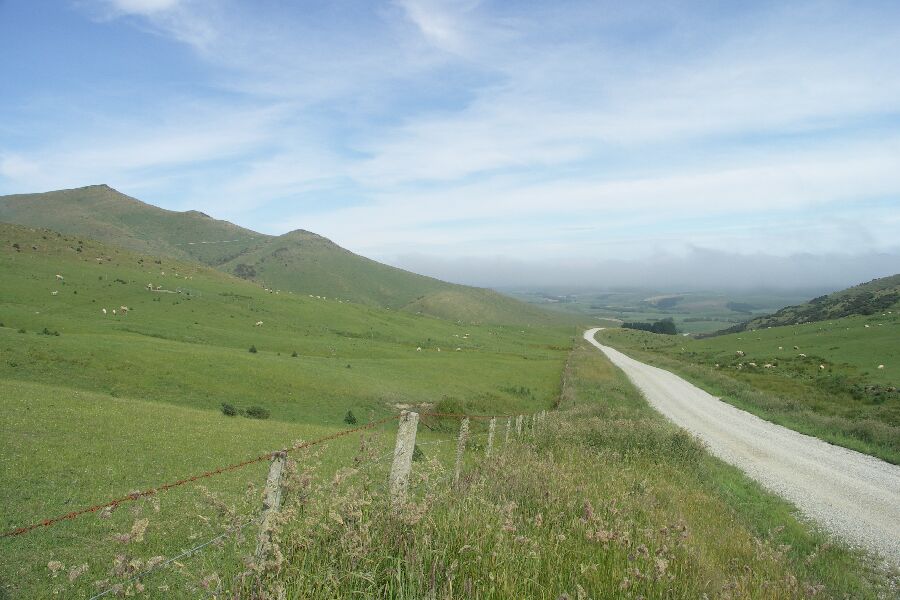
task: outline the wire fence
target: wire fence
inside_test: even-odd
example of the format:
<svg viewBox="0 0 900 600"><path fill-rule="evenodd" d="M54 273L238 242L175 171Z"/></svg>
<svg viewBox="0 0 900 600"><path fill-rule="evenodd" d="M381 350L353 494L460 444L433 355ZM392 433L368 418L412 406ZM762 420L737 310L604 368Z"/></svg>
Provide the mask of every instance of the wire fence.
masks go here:
<svg viewBox="0 0 900 600"><path fill-rule="evenodd" d="M1 533L0 538L16 537L91 513L107 509L114 509L123 504L152 496L194 482L270 460L275 464L277 456L283 461L287 454L322 444L329 441L373 429L398 418L402 424L406 410L356 427L342 430L279 450L263 453L256 457L186 477L154 487L20 527ZM421 412L418 416L461 419L460 432L457 437L416 442L413 434L415 452L409 450L413 460L420 446L436 446L457 442L456 470L447 472L441 479L458 481L461 453L466 445L477 439L487 438L487 452L489 456L495 422L491 422L491 432L470 432L466 420L485 421L507 419L507 437L511 421L516 420L516 435L520 433L526 415L475 415L460 413ZM89 598L95 600L111 595L117 595L134 584L161 571L166 567L183 559L200 554L204 549L232 535L236 536L249 525L258 524L262 530L266 528L266 513L271 507L264 507L264 514L249 518L239 526L232 525L217 535L110 586ZM402 453L400 433L398 429L397 446L377 455L372 455L354 464L354 468L359 469L380 463L393 455L394 461L391 467L391 478L393 479L398 457ZM540 416L530 415L531 428L536 427ZM277 486L281 485L279 472ZM473 447L482 448L480 442ZM270 467L270 479L274 470ZM389 483L386 477L385 486Z"/></svg>
<svg viewBox="0 0 900 600"><path fill-rule="evenodd" d="M83 515L107 509L115 509L120 505L154 495L191 483L272 459L279 452L289 453L314 446L355 433L371 429L397 418L399 414L392 414L381 419L353 428L339 431L335 433L291 446L282 450L270 451L253 458L221 467L164 484L80 509L61 515L9 530L0 534L0 538L19 536L41 528L48 527L64 521L71 520ZM421 412L420 416L482 420L511 418L516 415L477 415L457 413ZM450 442L454 440L442 440L431 442L422 442L426 444Z"/></svg>

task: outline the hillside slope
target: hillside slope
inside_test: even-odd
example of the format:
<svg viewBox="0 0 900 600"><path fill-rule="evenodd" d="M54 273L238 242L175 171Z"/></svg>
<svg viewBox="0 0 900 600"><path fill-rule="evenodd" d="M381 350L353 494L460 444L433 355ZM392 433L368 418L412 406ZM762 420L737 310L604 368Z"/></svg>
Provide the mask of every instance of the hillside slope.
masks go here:
<svg viewBox="0 0 900 600"><path fill-rule="evenodd" d="M179 212L165 210L125 195L105 185L35 194L0 196L0 221L35 227L44 227L71 235L88 237L114 246L143 253L196 261L274 289L426 314L464 322L523 323L560 322L560 317L489 290L453 284L385 265L355 254L314 233L298 230L279 236L270 236L215 219L196 211Z"/></svg>
<svg viewBox="0 0 900 600"><path fill-rule="evenodd" d="M852 316L866 316L893 309L900 304L900 273L892 276L877 279L843 290L815 298L804 304L785 307L770 315L760 316L710 335L719 335L786 325L792 325L836 319Z"/></svg>
<svg viewBox="0 0 900 600"><path fill-rule="evenodd" d="M254 247L269 237L224 221L214 219L198 211L177 212L159 208L121 193L107 185L94 185L81 188L40 193L0 196L0 221L22 225L46 228L72 235L83 236L115 246L143 253L190 259L214 266Z"/></svg>

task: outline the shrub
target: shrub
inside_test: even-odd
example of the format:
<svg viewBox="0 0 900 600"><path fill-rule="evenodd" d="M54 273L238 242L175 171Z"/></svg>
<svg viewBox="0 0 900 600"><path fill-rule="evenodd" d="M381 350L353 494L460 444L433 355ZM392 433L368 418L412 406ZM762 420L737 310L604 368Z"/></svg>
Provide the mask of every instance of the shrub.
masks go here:
<svg viewBox="0 0 900 600"><path fill-rule="evenodd" d="M298 353L295 351L293 351L291 356L296 358L297 356L298 358Z"/></svg>
<svg viewBox="0 0 900 600"><path fill-rule="evenodd" d="M222 413L227 416L235 416L239 413L235 406L227 403L222 403L221 408Z"/></svg>
<svg viewBox="0 0 900 600"><path fill-rule="evenodd" d="M41 333L42 335L53 336L58 336L60 335L58 331L52 331L50 330L46 327L44 327Z"/></svg>
<svg viewBox="0 0 900 600"><path fill-rule="evenodd" d="M251 353L257 353L257 349L256 349L255 345L251 345L248 351Z"/></svg>
<svg viewBox="0 0 900 600"><path fill-rule="evenodd" d="M18 333L22 334L26 333L26 330L24 328L20 328L18 331Z"/></svg>
<svg viewBox="0 0 900 600"><path fill-rule="evenodd" d="M419 462L425 460L425 456L418 444L415 444L412 459L415 462Z"/></svg>
<svg viewBox="0 0 900 600"><path fill-rule="evenodd" d="M358 423L357 419L353 413L352 410L348 410L344 418L344 422L349 425L354 425Z"/></svg>
<svg viewBox="0 0 900 600"><path fill-rule="evenodd" d="M267 409L257 406L252 406L247 408L244 412L244 416L255 419L269 419L270 413Z"/></svg>

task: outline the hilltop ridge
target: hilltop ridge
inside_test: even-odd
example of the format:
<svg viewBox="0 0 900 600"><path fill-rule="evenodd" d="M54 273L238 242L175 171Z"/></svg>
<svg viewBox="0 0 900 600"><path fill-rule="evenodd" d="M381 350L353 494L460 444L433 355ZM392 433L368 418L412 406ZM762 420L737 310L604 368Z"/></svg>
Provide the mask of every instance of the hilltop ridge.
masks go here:
<svg viewBox="0 0 900 600"><path fill-rule="evenodd" d="M301 228L278 236L263 234L194 210L181 212L163 209L122 193L105 184L41 193L0 196L0 222L46 228L72 235L83 236L114 246L142 253L195 261L273 289L333 298L396 310L403 310L469 322L557 322L563 318L488 289L453 284L380 263L349 251L323 236Z"/></svg>
<svg viewBox="0 0 900 600"><path fill-rule="evenodd" d="M865 316L890 309L900 304L900 273L891 276L875 279L852 287L815 298L803 304L785 307L772 314L757 317L709 335L721 335L757 329L814 322L853 316Z"/></svg>

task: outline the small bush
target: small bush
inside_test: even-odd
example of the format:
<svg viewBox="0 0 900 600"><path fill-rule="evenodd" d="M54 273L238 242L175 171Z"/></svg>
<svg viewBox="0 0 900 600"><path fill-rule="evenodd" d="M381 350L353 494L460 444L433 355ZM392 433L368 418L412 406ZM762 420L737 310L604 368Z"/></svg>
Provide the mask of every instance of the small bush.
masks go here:
<svg viewBox="0 0 900 600"><path fill-rule="evenodd" d="M24 328L20 328L18 331L18 333L22 334L26 333L26 330Z"/></svg>
<svg viewBox="0 0 900 600"><path fill-rule="evenodd" d="M221 407L221 411L224 415L229 416L235 416L239 413L235 406L227 403L222 403Z"/></svg>
<svg viewBox="0 0 900 600"><path fill-rule="evenodd" d="M255 345L251 345L248 351L251 353L257 353L257 349L256 349Z"/></svg>
<svg viewBox="0 0 900 600"><path fill-rule="evenodd" d="M293 351L291 356L295 358L298 357L298 353L295 351Z"/></svg>
<svg viewBox="0 0 900 600"><path fill-rule="evenodd" d="M344 422L349 425L354 425L358 423L357 419L353 413L352 410L348 410L344 418Z"/></svg>
<svg viewBox="0 0 900 600"><path fill-rule="evenodd" d="M267 409L257 406L252 406L247 408L244 412L244 416L255 419L269 419L270 413Z"/></svg>
<svg viewBox="0 0 900 600"><path fill-rule="evenodd" d="M425 456L418 444L415 444L412 459L415 462L419 462L425 460Z"/></svg>
<svg viewBox="0 0 900 600"><path fill-rule="evenodd" d="M44 327L41 333L42 335L53 336L58 336L60 335L58 331L54 330L54 331L49 330L47 327Z"/></svg>

